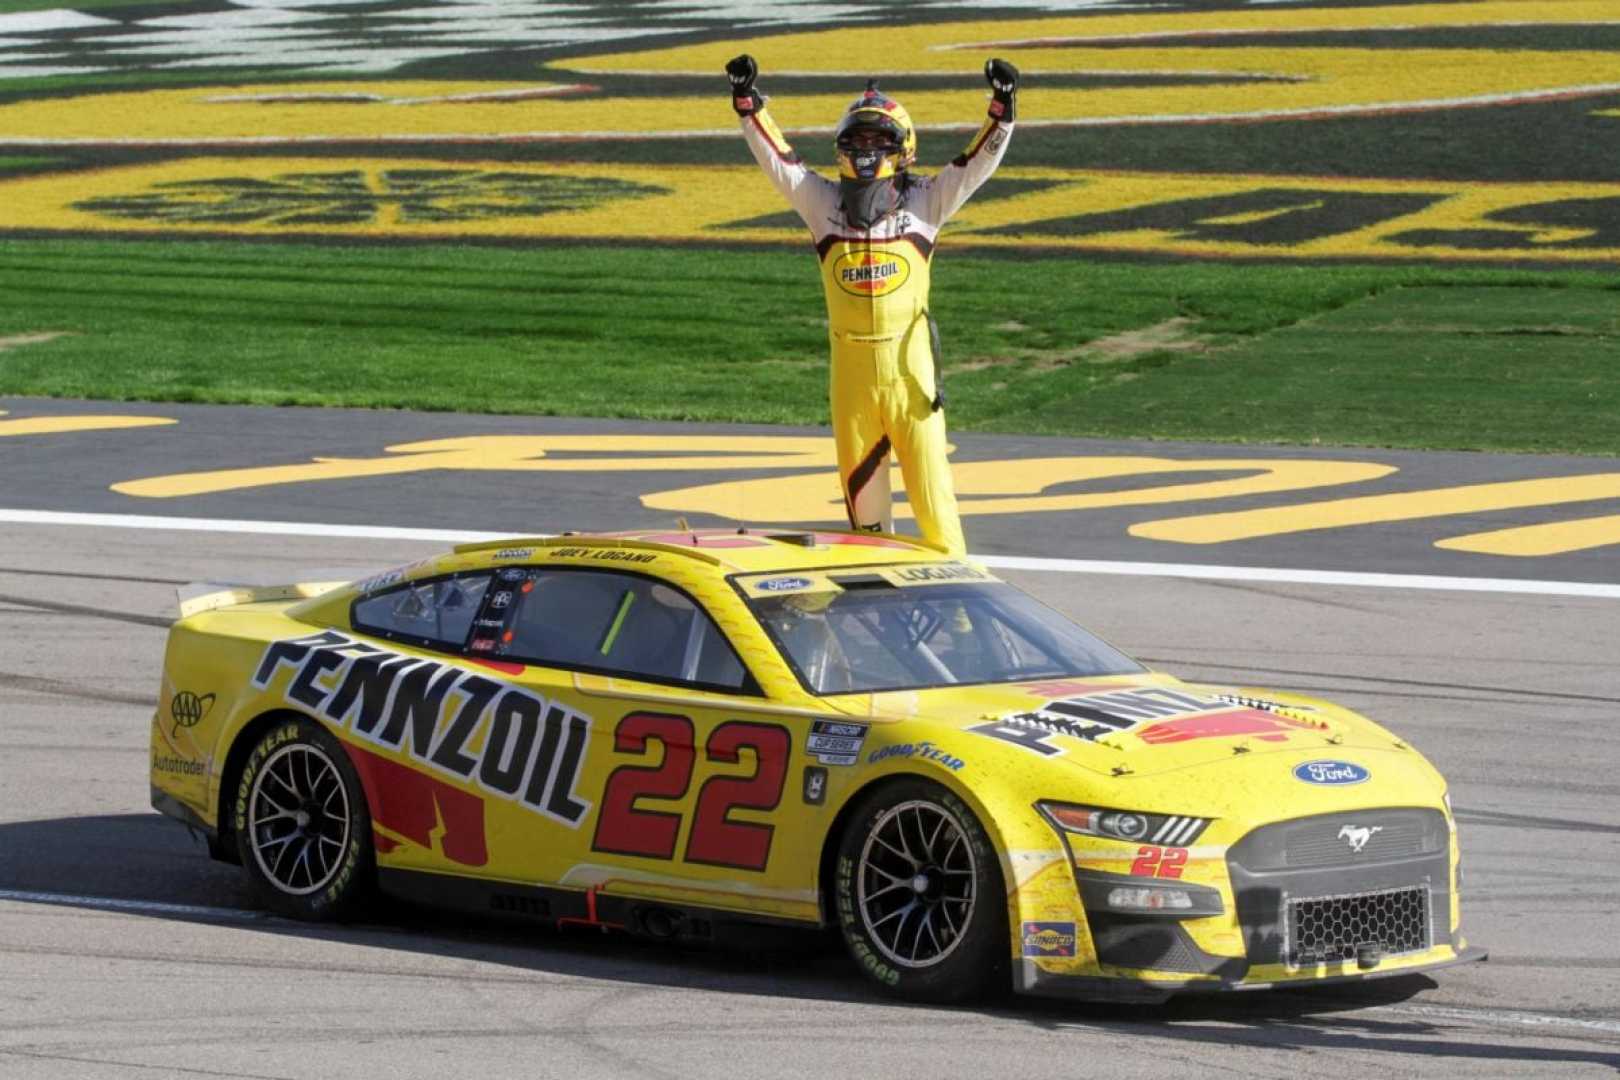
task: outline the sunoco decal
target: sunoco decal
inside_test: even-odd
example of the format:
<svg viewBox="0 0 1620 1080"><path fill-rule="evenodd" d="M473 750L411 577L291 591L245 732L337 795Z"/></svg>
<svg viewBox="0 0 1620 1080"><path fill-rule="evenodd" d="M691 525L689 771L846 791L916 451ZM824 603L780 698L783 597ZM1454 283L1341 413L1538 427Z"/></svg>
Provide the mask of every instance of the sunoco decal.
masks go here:
<svg viewBox="0 0 1620 1080"><path fill-rule="evenodd" d="M908 262L897 253L862 250L847 252L836 260L831 271L834 279L840 289L849 294L864 297L885 295L898 289L908 280L911 270Z"/></svg>
<svg viewBox="0 0 1620 1080"><path fill-rule="evenodd" d="M587 745L591 718L496 679L425 658L405 656L328 631L270 644L253 677L253 685L266 689L283 665L297 669L283 691L285 700L361 741L408 754L428 770L469 783L571 827L577 827L592 805L575 792Z"/></svg>
<svg viewBox="0 0 1620 1080"><path fill-rule="evenodd" d="M812 723L806 746L807 753L813 755L822 765L852 765L857 762L869 727L865 724L828 720L817 720Z"/></svg>
<svg viewBox="0 0 1620 1080"><path fill-rule="evenodd" d="M1304 763L1295 767L1293 773L1296 778L1306 783L1322 786L1345 786L1362 783L1370 779L1370 771L1354 763L1332 760L1324 760Z"/></svg>
<svg viewBox="0 0 1620 1080"><path fill-rule="evenodd" d="M1072 922L1024 922L1022 926L1022 956L1027 957L1074 957L1076 953L1076 925Z"/></svg>

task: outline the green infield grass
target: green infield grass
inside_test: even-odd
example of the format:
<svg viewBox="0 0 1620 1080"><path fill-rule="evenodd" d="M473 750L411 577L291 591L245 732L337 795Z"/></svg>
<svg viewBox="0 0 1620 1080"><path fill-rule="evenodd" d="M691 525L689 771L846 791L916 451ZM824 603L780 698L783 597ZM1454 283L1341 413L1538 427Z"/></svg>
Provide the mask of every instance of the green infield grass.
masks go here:
<svg viewBox="0 0 1620 1080"><path fill-rule="evenodd" d="M808 251L576 247L518 248L54 241L7 241L0 251L0 393L117 399L327 405L799 424L826 422L826 322L814 260ZM1106 263L1060 258L986 258L948 250L935 263L934 302L944 335L951 424L959 430L1119 437L1620 454L1620 281L1600 272L1498 271L1435 268Z"/></svg>

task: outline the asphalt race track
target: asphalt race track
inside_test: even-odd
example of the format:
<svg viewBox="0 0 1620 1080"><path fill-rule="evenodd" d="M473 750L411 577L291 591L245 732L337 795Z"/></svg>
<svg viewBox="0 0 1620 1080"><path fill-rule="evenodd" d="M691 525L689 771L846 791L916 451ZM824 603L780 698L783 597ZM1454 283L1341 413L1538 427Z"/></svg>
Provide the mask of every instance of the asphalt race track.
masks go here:
<svg viewBox="0 0 1620 1080"><path fill-rule="evenodd" d="M1464 932L1491 952L1490 962L1346 990L1179 1000L1163 1007L1100 1007L1012 999L950 1010L899 1005L870 992L832 939L766 952L686 952L582 932L541 933L465 923L428 912L389 908L368 925L316 929L258 914L236 869L210 862L198 841L148 808L146 742L175 587L208 578L280 581L376 569L444 547L382 526L459 533L666 525L675 514L642 501L647 492L714 482L716 473L424 470L160 496L112 491L129 480L383 456L387 446L480 433L653 433L692 429L570 421L116 405L3 399L0 440L0 1077L821 1077L1473 1076L1611 1076L1620 1071L1620 687L1615 666L1620 576L1613 545L1512 559L1433 546L1448 537L1557 521L1553 505L1179 547L1130 532L1139 522L1325 498L1251 493L1227 504L1029 510L967 519L975 553L1065 560L1043 570L1000 569L1147 662L1192 677L1270 685L1336 697L1403 733L1448 775L1464 842ZM1615 461L1321 451L1316 458L1398 465L1390 492L1620 471ZM1147 455L1193 459L1313 457L1300 451L959 438L958 460ZM114 415L174 419L171 425L99 427L63 419ZM1575 514L1615 513L1613 502L1585 501ZM1198 564L1211 570L1156 573L1153 564ZM1287 570L1272 578L1226 574L1231 568ZM1468 577L1483 587L1445 586L1440 577ZM726 520L690 511L693 525Z"/></svg>

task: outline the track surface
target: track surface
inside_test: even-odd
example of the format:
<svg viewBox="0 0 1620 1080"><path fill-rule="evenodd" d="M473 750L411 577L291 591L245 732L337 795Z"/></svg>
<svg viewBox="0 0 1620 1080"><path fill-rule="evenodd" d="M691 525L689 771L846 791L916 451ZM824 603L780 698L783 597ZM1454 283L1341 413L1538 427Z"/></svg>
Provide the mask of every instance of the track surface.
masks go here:
<svg viewBox="0 0 1620 1080"><path fill-rule="evenodd" d="M147 809L146 730L175 583L252 568L290 580L313 567L362 569L427 553L423 543L168 534L163 531L15 526L0 532L0 891L0 1077L251 1076L797 1077L841 1074L1022 1077L1216 1075L1283 1077L1359 1075L1607 1076L1620 1069L1620 788L1611 601L1048 574L1013 575L1141 657L1191 677L1236 678L1333 695L1404 732L1450 776L1466 853L1465 923L1471 939L1492 949L1491 962L1347 993L1266 994L1129 1009L1014 1001L958 1010L906 1007L873 996L831 943L810 939L803 954L681 953L617 939L472 927L429 913L390 911L370 926L314 929L256 915L235 869L210 862L185 831ZM132 910L109 910L107 897L142 902Z"/></svg>
<svg viewBox="0 0 1620 1080"><path fill-rule="evenodd" d="M1614 675L1616 599L1005 571L1149 663L1190 677L1250 682L1333 696L1393 726L1449 776L1465 847L1464 929L1493 954L1489 963L1349 991L1253 995L1120 1009L1010 1000L956 1011L902 1006L872 994L832 940L781 953L680 952L613 938L500 929L394 908L366 927L310 928L257 914L236 869L210 862L199 843L147 806L147 735L176 585L203 579L295 580L357 574L440 550L438 543L0 522L0 1078L184 1076L791 1077L851 1074L951 1077L1196 1076L1605 1076L1620 1070L1620 680ZM130 478L381 454L389 444L470 434L693 432L691 428L509 418L115 405L4 399L6 419L56 418L55 432L0 439L0 505L17 509L524 531L667 524L638 493L715 479L713 474L423 472L153 500L108 490ZM1128 536L1129 523L1166 512L1154 507L970 518L975 552L1437 574L1615 583L1613 548L1553 558L1502 560L1435 549L1443 530L1422 521L1174 550ZM1399 464L1407 488L1599 472L1615 462L1356 452L1337 457ZM1085 455L1223 456L1231 449L966 437L957 459ZM174 417L172 426L71 432L59 418L113 414ZM1244 456L1335 457L1335 452L1244 449ZM1466 527L1500 527L1502 515L1478 515ZM1524 510L1511 523L1545 520L1548 510Z"/></svg>

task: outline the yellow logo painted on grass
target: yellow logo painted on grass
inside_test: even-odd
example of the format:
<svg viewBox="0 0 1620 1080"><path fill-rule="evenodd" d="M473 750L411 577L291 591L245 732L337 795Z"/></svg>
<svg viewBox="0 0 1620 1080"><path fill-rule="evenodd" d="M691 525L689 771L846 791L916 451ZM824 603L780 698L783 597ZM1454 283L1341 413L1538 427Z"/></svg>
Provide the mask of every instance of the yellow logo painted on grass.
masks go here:
<svg viewBox="0 0 1620 1080"><path fill-rule="evenodd" d="M545 436L474 436L391 445L382 457L340 459L158 476L114 484L112 491L143 498L175 498L277 486L436 471L550 472L624 472L808 470L794 475L738 479L643 494L640 502L649 509L766 524L843 520L834 449L826 438L779 436ZM1398 470L1382 463L1258 458L1180 459L1152 457L1076 457L958 462L952 466L961 511L965 516L1079 512L1305 491L1384 479ZM1602 473L1305 502L1263 509L1164 519L1137 524L1127 531L1137 538L1185 544L1215 544L1388 522L1431 519L1620 498L1620 473ZM1560 554L1620 543L1620 514L1596 518L1476 533L1440 541L1442 548L1483 554L1529 556ZM1085 482L1138 477L1143 485L1086 494L1064 490ZM894 508L897 519L912 516L903 501ZM1226 475L1197 480L1200 473Z"/></svg>
<svg viewBox="0 0 1620 1080"><path fill-rule="evenodd" d="M896 253L865 251L850 251L839 257L832 268L834 279L841 290L852 295L867 297L883 296L901 288L910 276L910 263Z"/></svg>
<svg viewBox="0 0 1620 1080"><path fill-rule="evenodd" d="M0 229L262 235L438 238L501 237L802 243L802 228L759 226L782 209L779 197L754 167L539 164L457 167L427 159L226 158L213 156L0 182ZM989 248L1268 258L1583 262L1620 261L1620 183L1483 183L1155 173L1004 167L998 176L1045 185L1014 197L969 202L950 227L952 243ZM853 286L898 287L903 272L851 266Z"/></svg>

